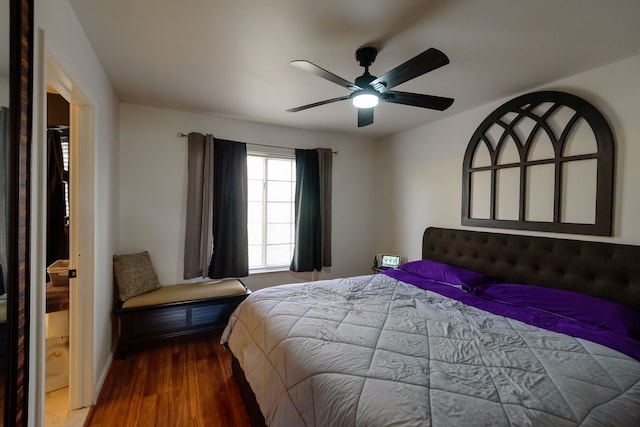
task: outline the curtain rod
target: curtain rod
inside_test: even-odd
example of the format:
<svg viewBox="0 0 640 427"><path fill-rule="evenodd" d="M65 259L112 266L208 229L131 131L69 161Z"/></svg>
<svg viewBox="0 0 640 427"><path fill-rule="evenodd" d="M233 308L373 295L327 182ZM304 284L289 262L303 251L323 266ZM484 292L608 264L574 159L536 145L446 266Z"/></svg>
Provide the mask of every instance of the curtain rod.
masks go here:
<svg viewBox="0 0 640 427"><path fill-rule="evenodd" d="M255 143L246 143L249 145L260 146L265 147L276 148L289 149L293 149L295 148L272 145L263 144ZM178 137L185 138L189 137L187 136L189 135L184 133L180 132L179 131L178 136ZM332 153L337 155L339 151L333 151L332 149Z"/></svg>

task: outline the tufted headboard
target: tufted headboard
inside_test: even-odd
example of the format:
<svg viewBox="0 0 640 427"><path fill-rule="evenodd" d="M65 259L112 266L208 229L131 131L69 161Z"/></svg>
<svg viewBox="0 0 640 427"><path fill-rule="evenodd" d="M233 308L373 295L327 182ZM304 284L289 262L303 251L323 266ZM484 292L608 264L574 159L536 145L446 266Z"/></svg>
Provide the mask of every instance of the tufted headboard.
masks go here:
<svg viewBox="0 0 640 427"><path fill-rule="evenodd" d="M616 301L640 312L640 246L540 237L430 227L426 229L423 236L422 257L486 273L504 282L529 284L570 290Z"/></svg>

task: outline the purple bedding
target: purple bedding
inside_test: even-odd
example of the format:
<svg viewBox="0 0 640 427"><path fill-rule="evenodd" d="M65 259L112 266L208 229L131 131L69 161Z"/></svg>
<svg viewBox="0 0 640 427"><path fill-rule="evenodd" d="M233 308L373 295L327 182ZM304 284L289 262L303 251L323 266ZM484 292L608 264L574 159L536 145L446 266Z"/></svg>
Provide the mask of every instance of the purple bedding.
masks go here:
<svg viewBox="0 0 640 427"><path fill-rule="evenodd" d="M485 274L474 271L427 259L405 263L398 267L403 271L449 285L456 286L465 289L472 289L479 286L495 283L495 280Z"/></svg>
<svg viewBox="0 0 640 427"><path fill-rule="evenodd" d="M573 292L528 285L494 283L489 277L478 273L429 260L422 260L404 264L394 270L388 270L382 273L409 284L441 294L485 311L515 319L531 325L589 340L617 350L640 361L640 314L617 303Z"/></svg>

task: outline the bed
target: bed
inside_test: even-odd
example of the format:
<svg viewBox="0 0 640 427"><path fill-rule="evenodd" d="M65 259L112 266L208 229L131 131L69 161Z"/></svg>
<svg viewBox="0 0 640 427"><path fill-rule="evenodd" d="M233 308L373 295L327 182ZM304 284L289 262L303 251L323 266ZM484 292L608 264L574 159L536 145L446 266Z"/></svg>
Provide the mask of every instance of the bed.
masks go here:
<svg viewBox="0 0 640 427"><path fill-rule="evenodd" d="M278 286L254 292L233 314L221 340L233 352L233 370L254 423L275 426L334 426L557 425L640 425L640 247L635 246L428 227L423 236L423 258L382 274Z"/></svg>

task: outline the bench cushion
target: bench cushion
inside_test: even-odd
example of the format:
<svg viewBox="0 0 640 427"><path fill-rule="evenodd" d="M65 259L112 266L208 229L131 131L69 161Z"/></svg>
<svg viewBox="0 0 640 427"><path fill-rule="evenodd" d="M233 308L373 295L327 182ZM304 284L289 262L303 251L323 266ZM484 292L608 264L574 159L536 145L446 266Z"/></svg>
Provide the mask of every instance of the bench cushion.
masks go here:
<svg viewBox="0 0 640 427"><path fill-rule="evenodd" d="M212 281L174 285L168 286L162 286L157 289L131 298L122 303L122 309L163 304L229 296L245 294L247 290L241 281L233 279L232 280Z"/></svg>

